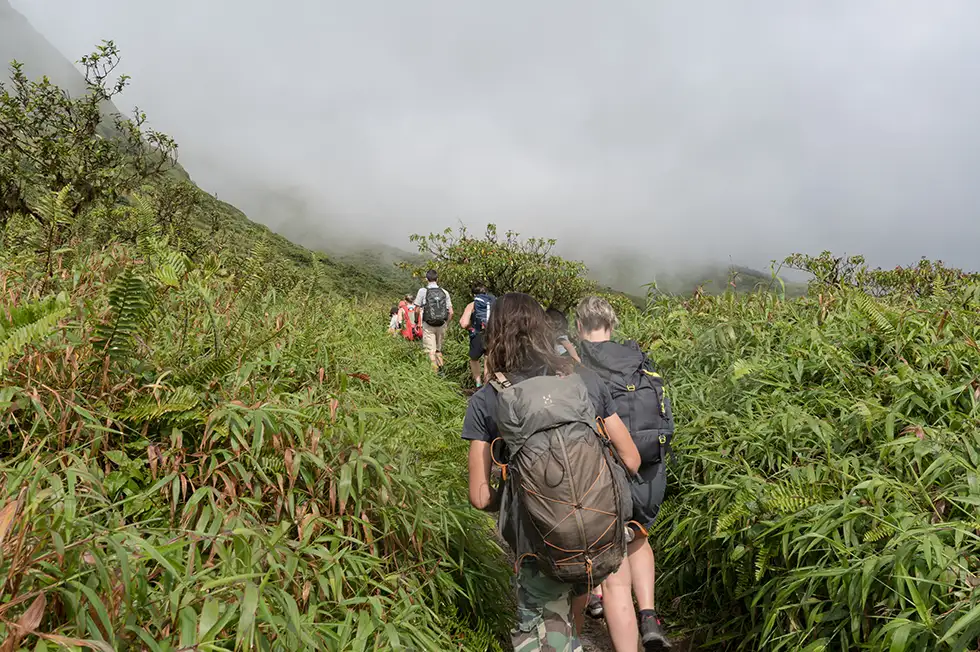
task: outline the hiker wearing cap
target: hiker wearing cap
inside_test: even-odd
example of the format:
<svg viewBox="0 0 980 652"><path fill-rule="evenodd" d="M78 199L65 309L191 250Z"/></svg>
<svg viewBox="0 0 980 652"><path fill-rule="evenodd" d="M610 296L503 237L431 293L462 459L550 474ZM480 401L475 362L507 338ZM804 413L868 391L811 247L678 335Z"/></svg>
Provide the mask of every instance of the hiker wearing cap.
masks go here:
<svg viewBox="0 0 980 652"><path fill-rule="evenodd" d="M658 514L666 490L666 458L671 454L670 443L675 429L671 404L665 393L663 379L636 341L621 343L610 341L618 322L614 309L604 298L593 296L582 299L576 310L576 323L580 341L578 351L584 365L595 371L606 383L616 407L617 412L625 423L641 457L641 464L631 488L633 507L629 525L637 534L629 544L629 562L633 587L639 610L641 637L647 650L668 650L671 646L655 608L655 557L647 535Z"/></svg>
<svg viewBox="0 0 980 652"><path fill-rule="evenodd" d="M419 289L414 301L414 305L421 309L422 335L423 348L428 355L434 371L441 373L444 362L442 351L447 323L453 318L453 309L449 293L437 284L438 275L436 271L430 269L425 275L427 283L425 287Z"/></svg>
<svg viewBox="0 0 980 652"><path fill-rule="evenodd" d="M528 295L508 292L495 301L485 333L488 382L469 399L461 436L469 442L469 499L474 508L499 512L498 531L516 556L517 621L510 634L514 649L523 652L581 652L576 632L582 623L572 605L601 581L606 595L606 620L617 652L637 651L638 629L632 602L624 522L630 513L629 476L639 465L639 455L625 427L613 408L608 391L596 374L555 353L553 331L540 304ZM494 463L501 469L503 481L499 489L490 483Z"/></svg>

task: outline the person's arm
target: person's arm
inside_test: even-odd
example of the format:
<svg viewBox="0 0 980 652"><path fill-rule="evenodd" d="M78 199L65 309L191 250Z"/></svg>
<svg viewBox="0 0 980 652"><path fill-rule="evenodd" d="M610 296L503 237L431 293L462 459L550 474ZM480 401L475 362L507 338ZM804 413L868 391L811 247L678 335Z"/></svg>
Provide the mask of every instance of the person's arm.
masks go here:
<svg viewBox="0 0 980 652"><path fill-rule="evenodd" d="M449 313L449 321L453 320L454 312L450 294L446 290L446 295L447 305Z"/></svg>
<svg viewBox="0 0 980 652"><path fill-rule="evenodd" d="M604 419L606 433L630 474L635 474L639 468L641 460L638 450L625 424L617 414L612 414ZM472 481L472 448L471 450L471 483Z"/></svg>
<svg viewBox="0 0 980 652"><path fill-rule="evenodd" d="M459 322L461 327L465 329L469 329L471 327L472 313L474 309L474 302L470 302L465 308Z"/></svg>
<svg viewBox="0 0 980 652"><path fill-rule="evenodd" d="M483 511L496 511L499 501L499 494L490 485L491 468L492 464L491 455L491 446L490 442L473 440L470 444L468 459L468 471L469 499L472 506Z"/></svg>

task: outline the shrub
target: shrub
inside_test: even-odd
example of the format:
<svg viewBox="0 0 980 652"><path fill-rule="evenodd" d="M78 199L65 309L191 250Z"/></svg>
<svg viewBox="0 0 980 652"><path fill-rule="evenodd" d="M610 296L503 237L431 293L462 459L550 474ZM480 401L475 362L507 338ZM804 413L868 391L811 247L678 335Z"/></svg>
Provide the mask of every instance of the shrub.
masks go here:
<svg viewBox="0 0 980 652"><path fill-rule="evenodd" d="M450 229L426 236L415 234L411 238L427 258L417 263L402 263L403 267L421 279L428 268L433 267L438 271L441 284L457 297L470 297L473 283L483 283L492 294L499 295L508 292L524 292L538 299L544 306L567 310L582 296L595 290L595 284L586 278L587 269L583 263L565 260L551 252L557 240L535 238L521 239L518 233L509 230L503 239L498 237L496 225L490 224L482 238L472 237L463 226L455 233Z"/></svg>
<svg viewBox="0 0 980 652"><path fill-rule="evenodd" d="M893 292L883 301L843 284L823 286L819 294L788 303L771 294L698 296L686 301L660 299L643 315L624 323L624 332L651 347L668 380L679 424L675 444L680 460L653 536L658 548L658 595L698 622L698 635L710 649L771 650L975 650L980 632L976 571L980 552L977 424L980 413L979 283L965 280L926 297Z"/></svg>

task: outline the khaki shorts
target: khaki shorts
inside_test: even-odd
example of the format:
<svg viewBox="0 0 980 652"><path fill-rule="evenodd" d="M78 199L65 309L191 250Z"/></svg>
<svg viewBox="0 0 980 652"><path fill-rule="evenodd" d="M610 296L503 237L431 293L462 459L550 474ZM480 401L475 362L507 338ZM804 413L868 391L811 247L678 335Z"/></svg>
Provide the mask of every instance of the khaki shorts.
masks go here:
<svg viewBox="0 0 980 652"><path fill-rule="evenodd" d="M425 352L430 354L440 352L441 354L444 341L446 329L446 324L436 327L423 322L423 334L422 338L423 348Z"/></svg>

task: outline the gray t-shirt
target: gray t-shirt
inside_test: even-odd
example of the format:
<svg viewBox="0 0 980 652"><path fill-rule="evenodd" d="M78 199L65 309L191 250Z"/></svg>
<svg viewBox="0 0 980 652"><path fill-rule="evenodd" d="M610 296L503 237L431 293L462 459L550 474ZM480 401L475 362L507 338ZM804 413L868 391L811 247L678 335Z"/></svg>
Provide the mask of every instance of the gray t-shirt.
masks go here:
<svg viewBox="0 0 980 652"><path fill-rule="evenodd" d="M416 297L414 301L414 305L424 308L427 291L427 289L439 287L442 289L446 296L447 306L449 310L453 310L451 299L449 292L435 283L429 283L427 286L418 290Z"/></svg>
<svg viewBox="0 0 980 652"><path fill-rule="evenodd" d="M468 404L461 435L464 440L492 442L500 435L495 419L497 405L497 391L491 384L486 384L471 397ZM583 367L577 367L575 371L584 381L598 417L605 419L617 412L608 388L594 371Z"/></svg>

